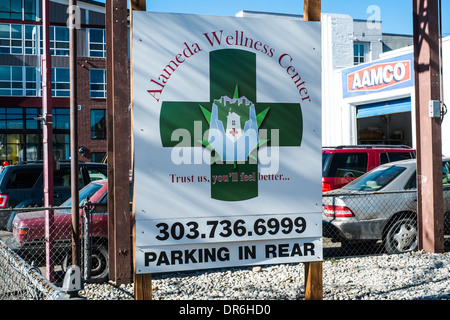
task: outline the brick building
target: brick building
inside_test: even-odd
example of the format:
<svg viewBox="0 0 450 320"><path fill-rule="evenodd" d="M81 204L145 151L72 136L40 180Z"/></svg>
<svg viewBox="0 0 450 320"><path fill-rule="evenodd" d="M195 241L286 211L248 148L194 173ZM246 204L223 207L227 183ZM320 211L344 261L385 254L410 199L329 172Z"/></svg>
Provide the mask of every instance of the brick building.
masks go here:
<svg viewBox="0 0 450 320"><path fill-rule="evenodd" d="M42 52L42 0L2 0L0 6L0 161L6 160L11 163L42 159L42 124L36 118L42 114L42 104L40 56ZM90 0L77 0L80 27L77 31L77 64L78 144L84 151L79 153L79 160L101 162L107 151L106 128L106 78L105 9L104 4ZM55 156L61 160L70 158L70 109L69 44L68 12L68 0L50 0L50 45L52 62L53 147Z"/></svg>

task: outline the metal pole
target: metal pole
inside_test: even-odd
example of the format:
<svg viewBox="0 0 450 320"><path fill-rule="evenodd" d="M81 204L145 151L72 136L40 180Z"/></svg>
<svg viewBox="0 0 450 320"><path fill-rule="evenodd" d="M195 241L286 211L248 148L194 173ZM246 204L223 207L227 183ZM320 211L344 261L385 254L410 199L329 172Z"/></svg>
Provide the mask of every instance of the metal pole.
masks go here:
<svg viewBox="0 0 450 320"><path fill-rule="evenodd" d="M416 108L416 133L417 155L417 199L419 248L431 252L444 252L443 221L443 200L441 122L440 117L429 117L429 100L441 101L440 92L440 68L439 45L438 0L413 0L414 53L415 88Z"/></svg>
<svg viewBox="0 0 450 320"><path fill-rule="evenodd" d="M70 143L71 165L71 195L72 201L71 205L72 219L72 264L80 267L81 254L80 235L79 208L79 180L78 175L79 171L78 150L78 130L77 107L77 34L76 23L70 23L69 29L70 75ZM72 11L70 16L76 19L77 10L75 9L77 4L77 0L69 0L69 7Z"/></svg>
<svg viewBox="0 0 450 320"><path fill-rule="evenodd" d="M43 52L41 68L42 76L42 92L43 146L43 163L44 207L52 207L54 203L53 194L53 165L52 136L52 92L51 69L50 40L50 19L49 0L42 1L43 13ZM53 216L54 211L51 209L45 211L45 228L46 250L46 275L48 280L54 282L54 271L52 258L54 225Z"/></svg>

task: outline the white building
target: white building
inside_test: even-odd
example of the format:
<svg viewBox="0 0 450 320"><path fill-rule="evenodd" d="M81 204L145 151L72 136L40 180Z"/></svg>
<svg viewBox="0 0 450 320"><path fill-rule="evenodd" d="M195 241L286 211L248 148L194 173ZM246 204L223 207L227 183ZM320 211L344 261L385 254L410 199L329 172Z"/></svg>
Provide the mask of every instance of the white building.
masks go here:
<svg viewBox="0 0 450 320"><path fill-rule="evenodd" d="M413 39L411 35L382 34L382 21L357 20L347 15L322 13L322 126L322 146L329 146L363 144L403 144L416 148L414 72ZM444 74L443 79L444 93L450 92L450 37L443 39L443 62ZM448 116L442 121L442 147L444 155L450 155L450 121ZM243 17L270 17L296 19L303 19L298 15L289 15L241 11L236 15ZM444 104L450 98L444 94Z"/></svg>
<svg viewBox="0 0 450 320"><path fill-rule="evenodd" d="M405 144L416 148L416 126L413 47L412 46L380 54L380 58L376 60L356 66L335 70L327 75L323 75L326 79L331 78L333 82L324 82L323 92L327 97L323 104L323 145L353 144ZM448 94L450 87L450 72L448 64L450 60L450 36L443 39L443 95L444 105L448 99ZM442 124L442 153L450 156L450 120L444 116ZM365 80L361 78L361 82L355 81L354 75L367 76ZM386 79L377 78L386 76ZM379 76L377 72L382 72ZM340 118L340 122L335 120Z"/></svg>

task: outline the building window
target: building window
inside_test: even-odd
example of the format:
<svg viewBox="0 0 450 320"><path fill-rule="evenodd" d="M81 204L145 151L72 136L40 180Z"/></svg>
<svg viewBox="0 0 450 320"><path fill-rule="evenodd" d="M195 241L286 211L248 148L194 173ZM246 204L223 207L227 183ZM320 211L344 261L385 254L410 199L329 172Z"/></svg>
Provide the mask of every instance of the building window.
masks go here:
<svg viewBox="0 0 450 320"><path fill-rule="evenodd" d="M90 97L93 98L106 98L106 70L104 69L90 69Z"/></svg>
<svg viewBox="0 0 450 320"><path fill-rule="evenodd" d="M36 0L0 0L0 19L31 20L35 21L36 15ZM23 16L21 15L23 10Z"/></svg>
<svg viewBox="0 0 450 320"><path fill-rule="evenodd" d="M66 27L54 26L50 26L50 30L49 34L50 38L50 54L57 56L69 56L70 52L69 45L69 29ZM43 37L40 40L40 49L41 55L43 52ZM42 26L40 28L40 34L43 35Z"/></svg>
<svg viewBox="0 0 450 320"><path fill-rule="evenodd" d="M35 21L36 19L36 1L34 0L24 0L23 5L24 3L24 20L30 20Z"/></svg>
<svg viewBox="0 0 450 320"><path fill-rule="evenodd" d="M28 55L36 55L36 41L37 37L36 30L36 26L32 25L26 25L24 26L25 30L25 54Z"/></svg>
<svg viewBox="0 0 450 320"><path fill-rule="evenodd" d="M91 57L105 57L106 55L106 51L105 30L103 29L88 29L88 56Z"/></svg>
<svg viewBox="0 0 450 320"><path fill-rule="evenodd" d="M13 19L22 20L22 0L2 0L0 4L0 18L3 19Z"/></svg>
<svg viewBox="0 0 450 320"><path fill-rule="evenodd" d="M70 129L70 109L66 108L53 108L52 112L53 118L53 128L56 129Z"/></svg>
<svg viewBox="0 0 450 320"><path fill-rule="evenodd" d="M0 66L0 96L23 96L23 74L21 66Z"/></svg>
<svg viewBox="0 0 450 320"><path fill-rule="evenodd" d="M92 162L103 163L105 162L106 154L106 152L92 152L91 155L91 160Z"/></svg>
<svg viewBox="0 0 450 320"><path fill-rule="evenodd" d="M368 48L368 44L364 43L354 43L354 65L357 65L363 63L368 62L366 58L366 57L369 52Z"/></svg>
<svg viewBox="0 0 450 320"><path fill-rule="evenodd" d="M69 68L52 68L52 96L55 97L69 97L70 95L70 72Z"/></svg>
<svg viewBox="0 0 450 320"><path fill-rule="evenodd" d="M53 137L53 152L57 159L60 160L65 160L70 159L70 134L54 134Z"/></svg>
<svg viewBox="0 0 450 320"><path fill-rule="evenodd" d="M36 85L37 87L36 76L36 68L34 67L25 67L25 96L36 96L37 92Z"/></svg>
<svg viewBox="0 0 450 320"><path fill-rule="evenodd" d="M106 110L100 109L92 109L91 112L91 138L94 139L106 139Z"/></svg>
<svg viewBox="0 0 450 320"><path fill-rule="evenodd" d="M0 161L6 160L13 164L21 161L40 160L43 158L42 147L42 125L39 120L35 120L42 112L42 108L28 108L0 107ZM53 108L53 120L54 126L53 145L53 149L58 158L66 160L70 158L70 110L67 108Z"/></svg>
<svg viewBox="0 0 450 320"><path fill-rule="evenodd" d="M7 66L0 66L0 96L36 96L36 67Z"/></svg>
<svg viewBox="0 0 450 320"><path fill-rule="evenodd" d="M51 55L62 56L69 56L69 29L66 27L51 27L50 33L50 37L51 45L50 47Z"/></svg>
<svg viewBox="0 0 450 320"><path fill-rule="evenodd" d="M0 24L0 53L5 54L22 54L22 26L17 24Z"/></svg>

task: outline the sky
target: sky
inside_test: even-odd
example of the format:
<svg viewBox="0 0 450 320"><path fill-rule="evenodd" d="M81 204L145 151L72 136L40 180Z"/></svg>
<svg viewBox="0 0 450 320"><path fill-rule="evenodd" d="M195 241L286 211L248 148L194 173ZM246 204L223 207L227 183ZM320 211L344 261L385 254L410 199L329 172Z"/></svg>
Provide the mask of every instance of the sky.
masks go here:
<svg viewBox="0 0 450 320"><path fill-rule="evenodd" d="M303 0L278 0L274 1L260 0L226 0L222 1L212 0L147 0L147 11L196 14L234 16L238 12L242 10L268 12L291 14L303 14ZM322 0L322 13L337 13L350 15L354 19L382 20L382 33L413 34L412 9L412 4L413 0ZM443 35L450 35L450 0L442 0L443 24Z"/></svg>

